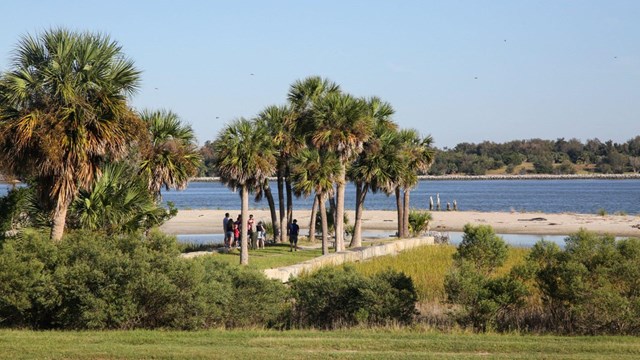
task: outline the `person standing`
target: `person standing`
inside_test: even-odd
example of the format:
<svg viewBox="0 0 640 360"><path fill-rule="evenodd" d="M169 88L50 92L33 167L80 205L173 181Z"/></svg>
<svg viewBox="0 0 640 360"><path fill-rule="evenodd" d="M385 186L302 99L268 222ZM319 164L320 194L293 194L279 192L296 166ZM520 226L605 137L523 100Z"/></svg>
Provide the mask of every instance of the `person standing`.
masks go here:
<svg viewBox="0 0 640 360"><path fill-rule="evenodd" d="M299 227L295 218L292 223L290 225L288 229L288 232L290 244L291 247L290 252L294 250L297 251L297 244L299 231Z"/></svg>
<svg viewBox="0 0 640 360"><path fill-rule="evenodd" d="M264 225L262 221L258 221L256 228L257 236L257 247L260 248L264 249L265 245L265 236Z"/></svg>
<svg viewBox="0 0 640 360"><path fill-rule="evenodd" d="M225 213L225 217L223 220L223 227L224 241L224 245L225 249L229 249L233 235L233 227L229 228L230 217L230 213Z"/></svg>
<svg viewBox="0 0 640 360"><path fill-rule="evenodd" d="M253 214L250 214L247 223L247 230L248 238L250 241L250 249L255 249L256 247L256 239L257 239L254 235L254 224L255 220L254 219Z"/></svg>

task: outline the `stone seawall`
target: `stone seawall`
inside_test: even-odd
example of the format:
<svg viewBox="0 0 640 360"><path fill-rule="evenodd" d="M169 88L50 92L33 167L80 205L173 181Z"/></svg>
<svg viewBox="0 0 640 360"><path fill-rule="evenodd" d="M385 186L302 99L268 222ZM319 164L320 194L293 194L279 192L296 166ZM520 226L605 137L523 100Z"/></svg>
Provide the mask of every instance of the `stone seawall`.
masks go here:
<svg viewBox="0 0 640 360"><path fill-rule="evenodd" d="M339 265L350 262L357 262L380 256L390 255L394 255L405 250L427 245L434 245L434 237L423 237L419 238L404 239L392 242L353 249L321 256L304 262L289 266L279 268L263 270L267 278L279 280L286 284L292 277L296 277L306 272L309 272L324 266L331 265Z"/></svg>

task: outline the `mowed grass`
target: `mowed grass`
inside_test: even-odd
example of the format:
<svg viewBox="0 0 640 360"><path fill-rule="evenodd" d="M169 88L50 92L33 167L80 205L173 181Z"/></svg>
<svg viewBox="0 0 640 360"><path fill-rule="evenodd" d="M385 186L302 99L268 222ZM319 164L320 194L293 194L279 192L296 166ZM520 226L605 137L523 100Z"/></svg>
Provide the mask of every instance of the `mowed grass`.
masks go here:
<svg viewBox="0 0 640 360"><path fill-rule="evenodd" d="M226 359L415 359L529 359L534 358L557 359L636 359L640 357L640 339L635 337L572 337L453 333L449 334L423 330L375 329L364 330L315 331L217 330L191 332L169 331L133 331L69 332L0 330L0 358L7 359Z"/></svg>
<svg viewBox="0 0 640 360"><path fill-rule="evenodd" d="M249 267L258 270L281 267L295 264L309 260L322 255L321 249L307 249L290 252L290 245L288 244L270 244L263 249L249 250ZM235 265L239 263L240 250L233 250L228 253L211 253L218 259Z"/></svg>
<svg viewBox="0 0 640 360"><path fill-rule="evenodd" d="M436 246L425 246L405 251L395 256L387 256L375 258L355 265L356 270L364 274L371 275L389 269L402 272L411 277L418 292L419 301L424 302L436 301L445 299L444 286L445 275L450 271L453 261L453 255L456 251L456 247L452 245L440 245ZM511 246L506 263L496 273L507 274L513 266L523 263L530 249Z"/></svg>

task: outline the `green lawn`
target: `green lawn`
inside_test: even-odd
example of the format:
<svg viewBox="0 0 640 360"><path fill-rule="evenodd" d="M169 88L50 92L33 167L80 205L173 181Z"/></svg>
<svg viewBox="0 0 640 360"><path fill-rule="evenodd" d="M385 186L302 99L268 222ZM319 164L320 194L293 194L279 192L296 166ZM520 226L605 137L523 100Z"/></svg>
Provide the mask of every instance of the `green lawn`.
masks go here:
<svg viewBox="0 0 640 360"><path fill-rule="evenodd" d="M290 244L277 244L273 245L268 245L265 249L249 250L249 267L259 270L274 268L291 265L315 258L322 255L321 249L313 249L299 250L294 252L290 252ZM233 250L229 253L214 253L215 258L234 264L239 264L239 258L240 254L239 250Z"/></svg>
<svg viewBox="0 0 640 360"><path fill-rule="evenodd" d="M560 359L634 359L640 358L640 339L633 337L570 337L506 335L478 335L462 333L446 334L428 331L390 330L352 330L323 332L319 331L216 330L193 332L161 331L42 332L0 330L0 359L139 359L143 358L164 359L323 359L331 358L354 359L527 359L535 358Z"/></svg>

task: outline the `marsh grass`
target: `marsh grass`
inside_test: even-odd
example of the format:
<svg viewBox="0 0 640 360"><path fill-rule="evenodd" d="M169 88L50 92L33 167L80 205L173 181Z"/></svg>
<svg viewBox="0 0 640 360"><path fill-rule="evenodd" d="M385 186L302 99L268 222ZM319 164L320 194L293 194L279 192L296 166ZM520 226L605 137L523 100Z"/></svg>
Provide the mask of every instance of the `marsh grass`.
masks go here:
<svg viewBox="0 0 640 360"><path fill-rule="evenodd" d="M214 330L189 332L171 331L72 331L64 332L42 331L0 330L0 357L10 359L138 359L142 358L169 359L322 359L330 358L355 359L456 359L464 358L521 359L539 358L556 359L637 359L640 355L640 338L620 336L616 337L594 336L584 337L534 336L515 334L472 334L463 332L443 333L421 328L401 329L392 327L388 328L325 331Z"/></svg>
<svg viewBox="0 0 640 360"><path fill-rule="evenodd" d="M428 302L441 301L445 299L444 284L444 278L453 264L453 255L456 251L456 247L452 245L439 245L437 246L426 246L403 252L395 256L386 256L375 258L365 262L355 264L356 269L366 275L371 275L389 269L403 272L411 277L417 290L419 302ZM498 275L507 273L513 267L524 262L526 256L529 252L529 248L510 247L506 263L496 271Z"/></svg>

